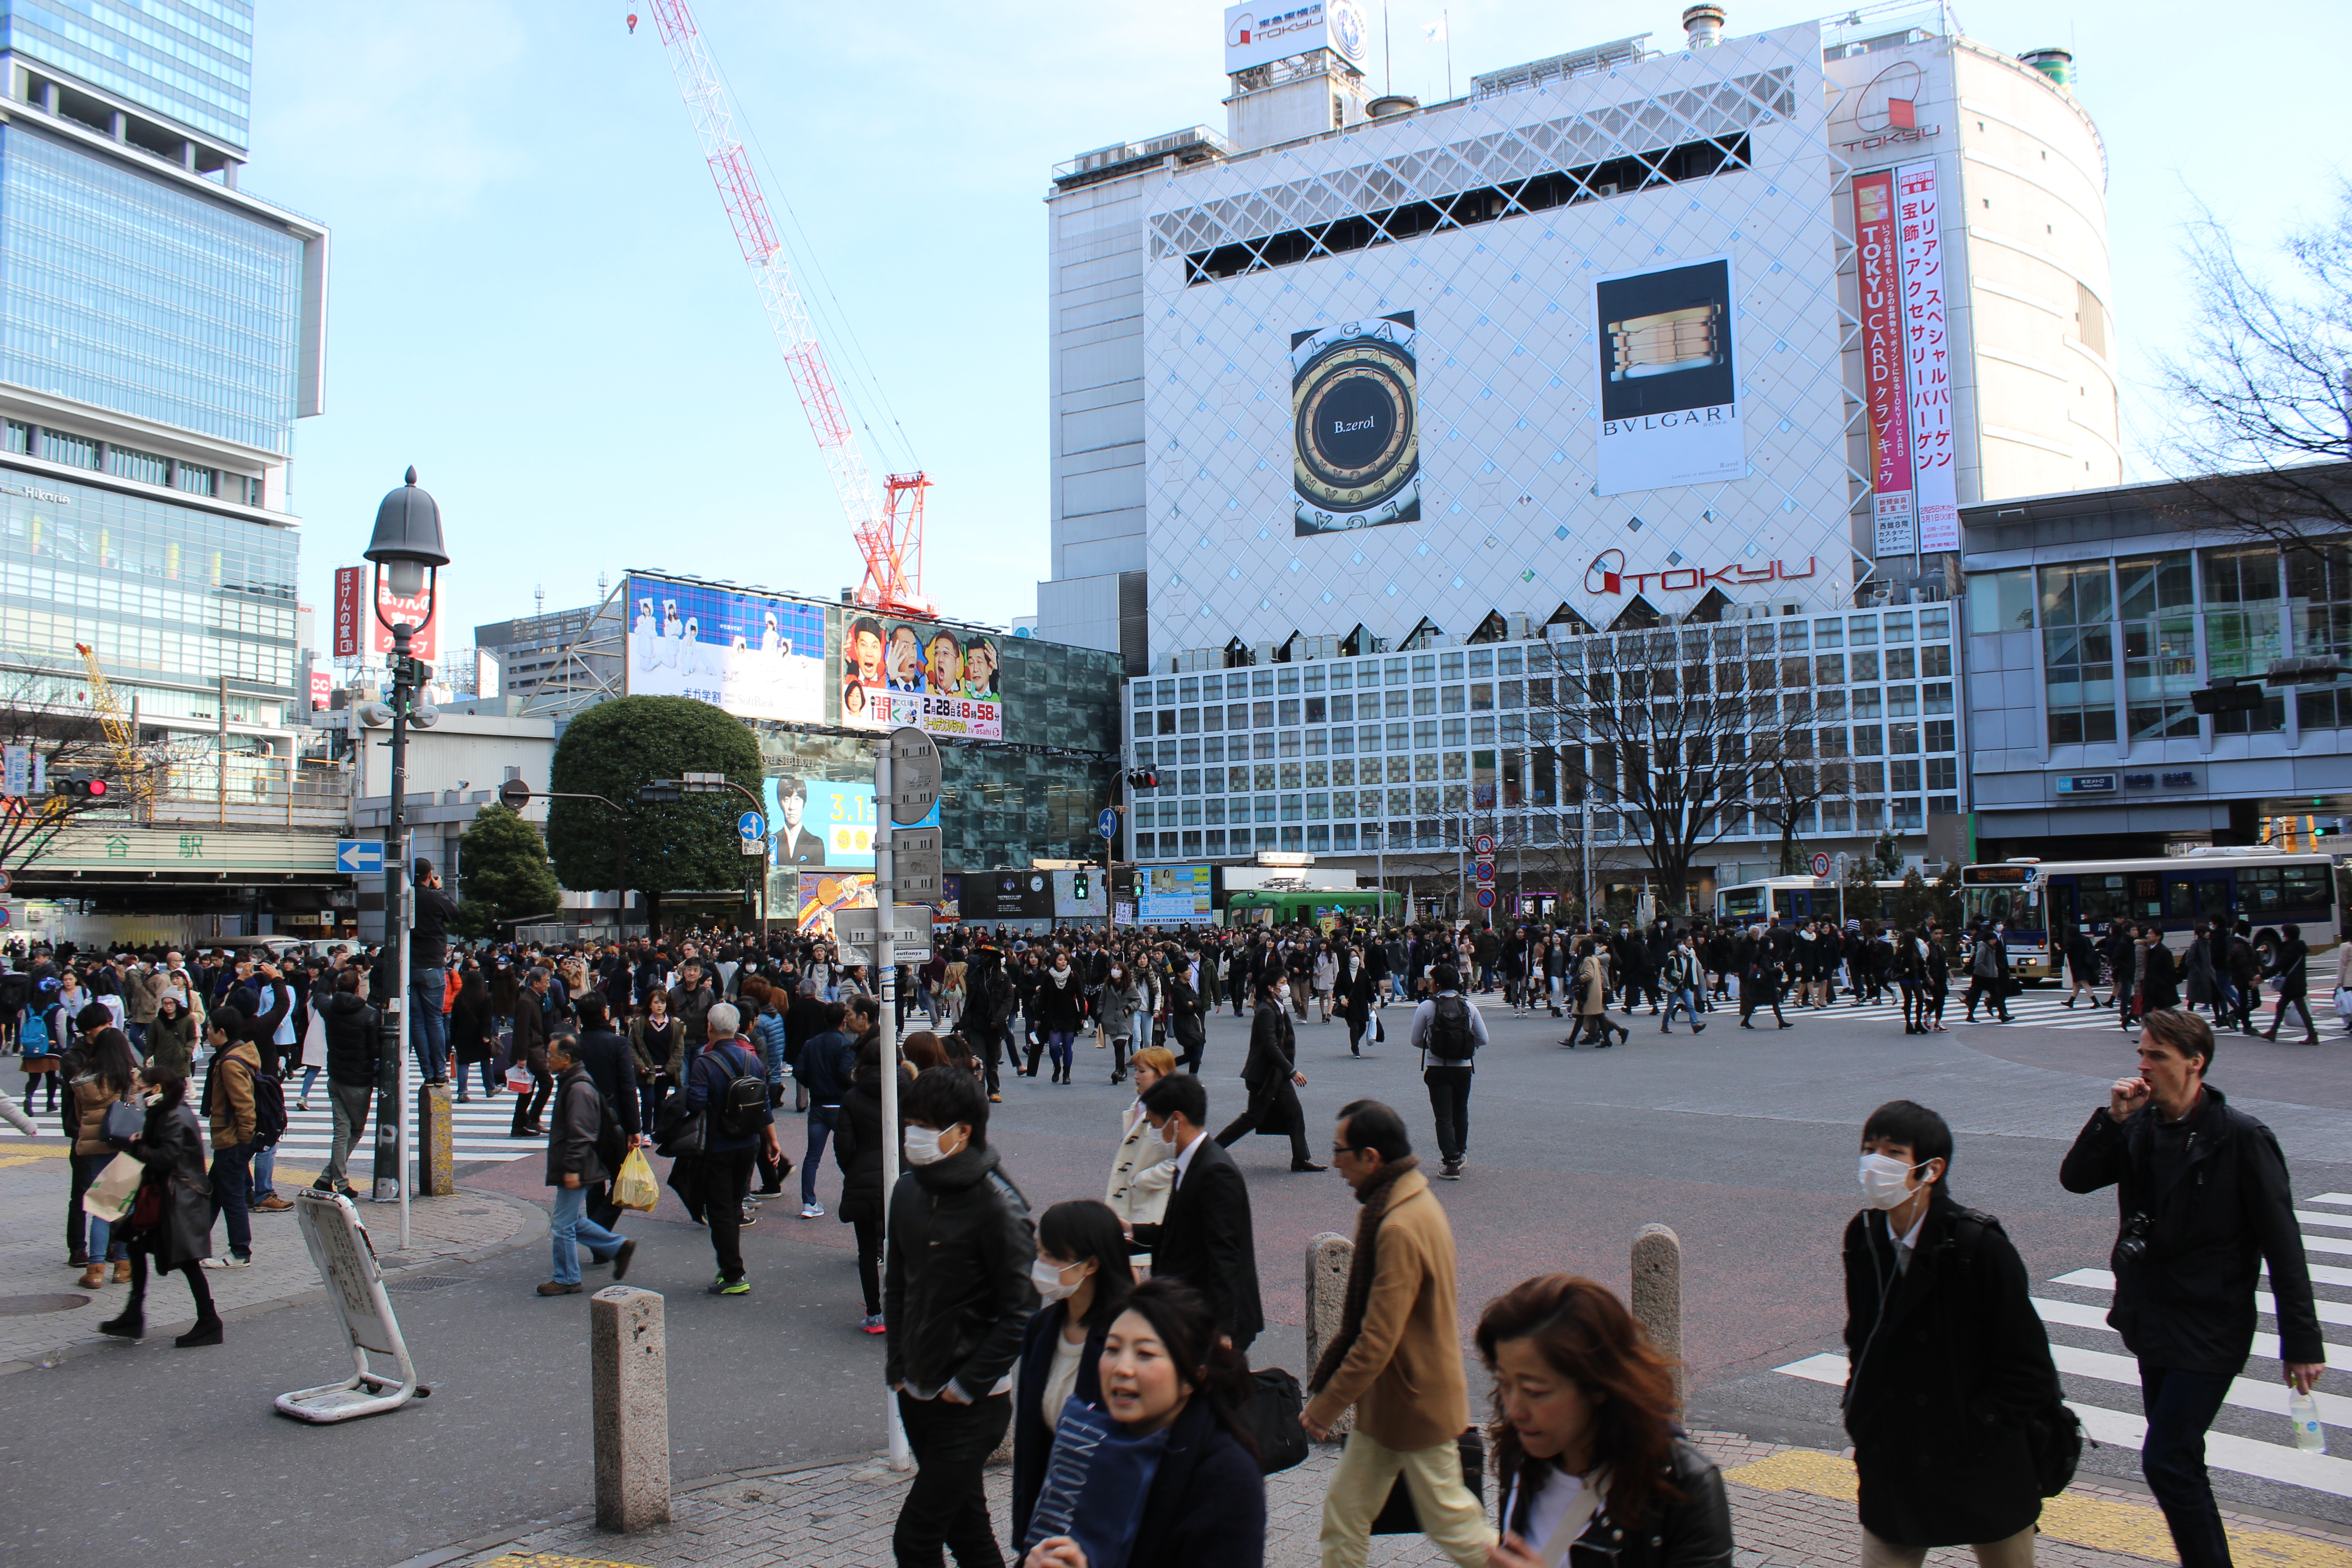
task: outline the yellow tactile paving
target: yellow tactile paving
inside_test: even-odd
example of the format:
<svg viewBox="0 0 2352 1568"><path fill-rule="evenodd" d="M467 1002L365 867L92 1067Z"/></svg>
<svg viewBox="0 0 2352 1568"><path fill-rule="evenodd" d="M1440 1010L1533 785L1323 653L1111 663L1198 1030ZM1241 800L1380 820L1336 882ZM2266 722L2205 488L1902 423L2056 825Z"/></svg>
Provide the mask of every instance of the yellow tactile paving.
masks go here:
<svg viewBox="0 0 2352 1568"><path fill-rule="evenodd" d="M2054 1541L2166 1563L2179 1562L2160 1512L2154 1505L2071 1492L2045 1500L2040 1523L2042 1536ZM1814 1450L1793 1449L1724 1471L1726 1481L1763 1491L1798 1491L1849 1503L1858 1500L1858 1480L1851 1459ZM2283 1531L2263 1530L2233 1523L2226 1527L2235 1561L2273 1568L2352 1568L2352 1552L2342 1545Z"/></svg>
<svg viewBox="0 0 2352 1568"><path fill-rule="evenodd" d="M637 1568L635 1565L601 1559L593 1560L555 1554L530 1553L504 1555L482 1564L478 1568Z"/></svg>

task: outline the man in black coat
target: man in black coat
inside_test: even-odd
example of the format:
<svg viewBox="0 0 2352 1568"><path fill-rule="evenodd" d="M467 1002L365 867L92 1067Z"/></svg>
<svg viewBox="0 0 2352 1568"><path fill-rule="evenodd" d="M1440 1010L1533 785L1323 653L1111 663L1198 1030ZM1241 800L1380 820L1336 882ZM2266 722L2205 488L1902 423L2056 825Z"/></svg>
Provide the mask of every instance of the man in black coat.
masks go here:
<svg viewBox="0 0 2352 1568"><path fill-rule="evenodd" d="M1249 1097L1243 1112L1217 1136L1217 1142L1227 1147L1251 1132L1289 1136L1293 1172L1322 1172L1327 1167L1314 1163L1306 1139L1304 1113L1296 1091L1307 1081L1295 1065L1296 1037L1288 1012L1290 981L1276 968L1262 993L1254 1016L1251 1042L1242 1076Z"/></svg>
<svg viewBox="0 0 2352 1568"><path fill-rule="evenodd" d="M2115 1083L2108 1105L2094 1112L2065 1158L2059 1176L2070 1193L2116 1186L2123 1226L2111 1260L2116 1281L2109 1321L2139 1362L2147 1424L2142 1469L2167 1518L2183 1568L2212 1568L2231 1561L2204 1465L2204 1435L2248 1359L2255 1329L2257 1277L2267 1265L2285 1382L2306 1393L2323 1372L2325 1352L2284 1159L2273 1133L2204 1082L2215 1050L2210 1026L2196 1015L2168 1007L2144 1016L2138 1048L2140 1073Z"/></svg>
<svg viewBox="0 0 2352 1568"><path fill-rule="evenodd" d="M312 1184L316 1189L357 1197L348 1183L346 1163L367 1124L370 1100L376 1091L381 1063L381 1015L359 995L361 971L349 966L337 973L334 992L323 1008L329 1094L333 1128L331 1159Z"/></svg>
<svg viewBox="0 0 2352 1568"><path fill-rule="evenodd" d="M1219 1141L1206 1136L1207 1095L1198 1078L1177 1072L1157 1081L1141 1098L1150 1124L1176 1148L1174 1184L1160 1222L1131 1226L1131 1250L1151 1255L1154 1277L1180 1279L1209 1299L1221 1331L1238 1352L1245 1352L1264 1326L1249 1194L1244 1175Z"/></svg>
<svg viewBox="0 0 2352 1568"><path fill-rule="evenodd" d="M2042 1495L2032 1448L2034 1429L2060 1417L2061 1391L2043 1325L2033 1307L2025 1266L1996 1219L1957 1205L1948 1190L1954 1140L1943 1117L1914 1102L1897 1100L1874 1110L1863 1131L1861 1179L1866 1205L1847 1226L1843 1245L1848 1318L1844 1333L1851 1370L1844 1402L1844 1423L1854 1440L1864 1563L1916 1565L1933 1547L1971 1545L1983 1564L2030 1563Z"/></svg>
<svg viewBox="0 0 2352 1568"><path fill-rule="evenodd" d="M612 1109L626 1140L624 1149L651 1142L641 1127L634 1058L625 1037L612 1029L607 999L602 991L590 990L578 1000L577 1014L580 1034L573 1058L593 1081L604 1105ZM610 1177L614 1172L589 1182L584 1213L599 1226L609 1228L620 1218L621 1208L610 1201Z"/></svg>

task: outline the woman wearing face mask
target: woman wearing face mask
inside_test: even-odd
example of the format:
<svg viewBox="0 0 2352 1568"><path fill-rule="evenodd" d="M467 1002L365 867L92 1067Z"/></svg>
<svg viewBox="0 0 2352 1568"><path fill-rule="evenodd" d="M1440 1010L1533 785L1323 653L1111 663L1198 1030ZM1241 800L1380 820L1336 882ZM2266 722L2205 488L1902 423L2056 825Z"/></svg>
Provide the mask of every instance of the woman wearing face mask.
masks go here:
<svg viewBox="0 0 2352 1568"><path fill-rule="evenodd" d="M1947 1191L1953 1137L1940 1115L1906 1100L1874 1110L1863 1130L1859 1175L1865 1205L1846 1227L1844 1241L1849 1373L1843 1419L1854 1440L1864 1568L1916 1568L1934 1546L1970 1545L1983 1568L2030 1568L2045 1481L2035 1457L2072 1434L2044 1327L2032 1304L2026 1270L1997 1219L1959 1206Z"/></svg>
<svg viewBox="0 0 2352 1568"><path fill-rule="evenodd" d="M1132 1062L1138 1100L1122 1112L1122 1132L1105 1200L1117 1216L1134 1224L1160 1222L1172 1185L1174 1151L1150 1125L1139 1098L1162 1078L1177 1070L1174 1054L1164 1047L1153 1047L1138 1051Z"/></svg>
<svg viewBox="0 0 2352 1568"><path fill-rule="evenodd" d="M1677 1436L1671 1367L1615 1295L1590 1279L1557 1273L1526 1281L1487 1305L1476 1330L1476 1348L1495 1381L1489 1441L1498 1484L1500 1543L1489 1551L1490 1568L1729 1568L1733 1541L1727 1495L1715 1463Z"/></svg>
<svg viewBox="0 0 2352 1568"><path fill-rule="evenodd" d="M1027 1323L1015 1382L1011 1538L1016 1544L1024 1537L1065 1399L1074 1396L1091 1406L1102 1405L1098 1366L1107 1335L1136 1282L1118 1215L1103 1204L1078 1199L1048 1207L1038 1222L1038 1254L1031 1278L1044 1303Z"/></svg>
<svg viewBox="0 0 2352 1568"><path fill-rule="evenodd" d="M1200 1294L1174 1281L1156 1279L1139 1285L1109 1328L1098 1366L1104 1409L1129 1440L1166 1437L1138 1517L1130 1513L1132 1498L1104 1500L1120 1518L1096 1518L1085 1510L1095 1499L1083 1497L1074 1523L1077 1536L1130 1541L1127 1568L1260 1568L1265 1554L1265 1485L1239 1414L1250 1393L1248 1369L1239 1353L1219 1342L1212 1312ZM1086 1550L1071 1535L1043 1539L1023 1556L1024 1568L1090 1568Z"/></svg>
<svg viewBox="0 0 2352 1568"><path fill-rule="evenodd" d="M1073 1045L1080 1025L1083 984L1072 968L1067 952L1057 950L1035 993L1034 1005L1038 1029L1044 1036L1053 1067L1049 1082L1067 1084L1073 1063Z"/></svg>

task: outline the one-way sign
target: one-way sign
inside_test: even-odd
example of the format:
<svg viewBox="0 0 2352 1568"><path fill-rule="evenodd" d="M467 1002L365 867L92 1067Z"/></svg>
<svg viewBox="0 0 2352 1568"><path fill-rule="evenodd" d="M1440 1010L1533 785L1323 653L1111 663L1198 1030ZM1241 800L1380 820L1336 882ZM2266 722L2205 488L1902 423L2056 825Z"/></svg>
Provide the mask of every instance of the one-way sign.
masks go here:
<svg viewBox="0 0 2352 1568"><path fill-rule="evenodd" d="M350 875L381 875L383 871L383 846L382 840L369 839L365 840L338 840L337 868L340 873Z"/></svg>

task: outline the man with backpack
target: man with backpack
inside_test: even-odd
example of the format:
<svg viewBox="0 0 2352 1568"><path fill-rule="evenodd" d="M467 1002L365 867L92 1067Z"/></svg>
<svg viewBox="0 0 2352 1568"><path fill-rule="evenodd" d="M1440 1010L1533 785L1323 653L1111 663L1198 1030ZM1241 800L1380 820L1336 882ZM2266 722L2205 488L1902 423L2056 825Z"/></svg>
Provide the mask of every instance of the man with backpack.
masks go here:
<svg viewBox="0 0 2352 1568"><path fill-rule="evenodd" d="M1429 1092L1442 1162L1441 1179L1459 1179L1466 1154L1468 1110L1475 1051L1487 1043L1487 1031L1478 1010L1459 992L1460 975L1454 964L1440 963L1432 968L1430 976L1435 994L1416 1007L1409 1043L1422 1052L1423 1075Z"/></svg>
<svg viewBox="0 0 2352 1568"><path fill-rule="evenodd" d="M740 1231L746 1219L746 1205L755 1154L763 1148L771 1162L783 1159L775 1132L763 1066L738 1039L739 1013L731 1004L713 1003L705 1016L708 1041L690 1059L680 1092L686 1110L700 1114L704 1123L696 1174L698 1192L716 1258L718 1275L709 1293L723 1296L747 1296L751 1289L740 1251Z"/></svg>
<svg viewBox="0 0 2352 1568"><path fill-rule="evenodd" d="M232 1005L216 1010L209 1020L207 1037L215 1051L202 1090L200 1111L207 1117L214 1152L208 1172L211 1217L218 1218L226 1212L229 1256L202 1259L204 1268L240 1268L251 1266L250 1162L262 1132L262 1105L257 1089L265 1079L257 1049L246 1036L249 1026L246 1016ZM277 1100L277 1125L271 1139L285 1127L282 1093Z"/></svg>

